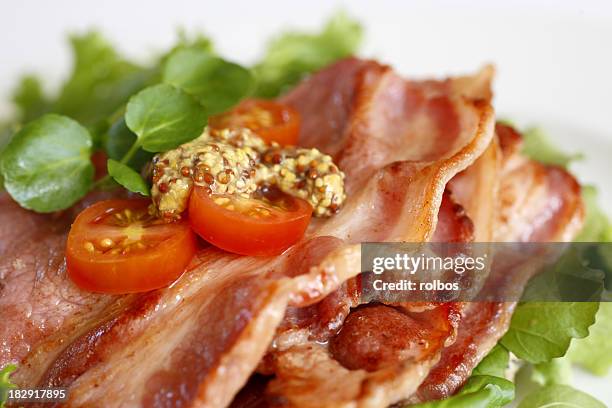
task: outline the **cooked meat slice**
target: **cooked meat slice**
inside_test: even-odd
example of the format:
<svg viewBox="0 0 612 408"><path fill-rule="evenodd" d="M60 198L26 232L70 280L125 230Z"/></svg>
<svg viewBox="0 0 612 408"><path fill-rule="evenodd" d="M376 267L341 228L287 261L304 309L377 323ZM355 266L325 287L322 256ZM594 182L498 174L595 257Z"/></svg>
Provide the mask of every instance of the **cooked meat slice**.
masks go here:
<svg viewBox="0 0 612 408"><path fill-rule="evenodd" d="M439 307L417 313L405 313L399 308L378 304L371 304L362 306L352 311L346 318L340 331L330 341L330 351L333 357L348 369L354 370L363 369L369 372L374 372L407 360L417 362L426 358L432 351L440 348L448 339L453 330L452 321L446 314L439 318Z"/></svg>
<svg viewBox="0 0 612 408"><path fill-rule="evenodd" d="M508 126L496 125L496 133L500 143L502 159L499 201L495 226L495 241L502 242L535 241L553 242L570 240L579 231L584 215L579 184L566 170L553 166L546 166L526 158L519 153L522 142L520 133ZM440 361L432 370L411 401L415 402L446 398L456 392L469 376L472 370L506 332L515 302L474 302L467 307L459 327L457 341L443 351ZM490 293L501 290L519 292L507 298L516 298L534 270L533 265L515 265L497 267L497 276L492 276L483 291Z"/></svg>
<svg viewBox="0 0 612 408"><path fill-rule="evenodd" d="M515 306L515 302L474 302L468 304L463 313L459 327L457 337L454 343L442 351L440 360L431 370L425 380L420 386L417 393L409 399L413 403L419 402L442 399L454 394L463 384L470 375L473 369L495 345L506 331Z"/></svg>
<svg viewBox="0 0 612 408"><path fill-rule="evenodd" d="M444 193L441 205L438 214L438 218L435 232L432 238L431 242L443 242L447 243L454 242L470 242L474 240L474 224L470 217L466 214L464 207L457 202L448 188Z"/></svg>
<svg viewBox="0 0 612 408"><path fill-rule="evenodd" d="M454 337L458 318L458 304L432 305L416 311L397 309L382 305L368 306L357 309L350 314L339 334L331 338L329 348L325 343L310 341L294 345L287 349L274 351L272 360L275 376L267 386L267 398L271 405L309 407L383 407L407 397L416 389L431 367L437 360L442 347ZM394 339L381 333L378 329L381 324L399 337ZM352 341L359 337L357 345Z"/></svg>
<svg viewBox="0 0 612 408"><path fill-rule="evenodd" d="M310 227L311 233L336 236L349 242L376 241L425 241L431 239L445 185L453 176L467 167L487 148L493 135L493 113L488 99L481 99L488 94L481 90L477 93L466 85L472 81L477 89L490 85L491 71L486 69L474 76L458 79L462 85L454 86L454 80L417 82L404 80L389 68L370 62L345 60L326 69L308 79L282 99L302 113L303 121L300 143L314 145L333 156L346 175L346 190L350 198L338 214L326 220L315 220ZM354 70L346 69L350 65L358 65ZM329 129L321 122L334 124ZM326 134L325 139L319 144L321 134ZM315 109L325 115L313 114ZM349 80L343 73L355 77Z"/></svg>
<svg viewBox="0 0 612 408"><path fill-rule="evenodd" d="M500 179L501 179L502 155L497 135L492 140L486 151L468 168L451 179L447 187L455 202L465 210L465 214L473 222L473 237L475 242L492 242L493 232L495 228L495 218L498 210ZM434 239L434 241L445 242L454 242L450 240ZM439 217L439 222L443 221Z"/></svg>

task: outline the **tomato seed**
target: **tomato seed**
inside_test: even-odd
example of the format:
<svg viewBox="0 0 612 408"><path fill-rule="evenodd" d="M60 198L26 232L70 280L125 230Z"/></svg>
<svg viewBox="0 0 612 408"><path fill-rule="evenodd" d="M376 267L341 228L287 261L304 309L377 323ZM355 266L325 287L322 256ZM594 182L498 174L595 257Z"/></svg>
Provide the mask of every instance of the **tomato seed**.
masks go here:
<svg viewBox="0 0 612 408"><path fill-rule="evenodd" d="M101 246L106 249L107 249L113 246L114 244L113 240L109 238L105 238L100 241L100 246Z"/></svg>

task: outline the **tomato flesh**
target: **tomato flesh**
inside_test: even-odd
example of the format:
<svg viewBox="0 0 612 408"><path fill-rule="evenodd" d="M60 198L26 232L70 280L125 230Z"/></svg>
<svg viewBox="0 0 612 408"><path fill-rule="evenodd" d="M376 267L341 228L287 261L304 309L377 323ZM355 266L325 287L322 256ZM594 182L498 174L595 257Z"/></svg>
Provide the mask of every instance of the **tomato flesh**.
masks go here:
<svg viewBox="0 0 612 408"><path fill-rule="evenodd" d="M107 200L96 203L87 208L78 215L69 232L66 249L66 258L68 274L76 285L88 291L117 294L143 292L167 286L173 282L181 275L196 252L196 239L187 221L168 224L148 214L149 200Z"/></svg>
<svg viewBox="0 0 612 408"><path fill-rule="evenodd" d="M191 194L189 206L189 214L190 224L197 234L207 241L216 246L227 251L244 255L262 256L279 254L296 242L302 237L309 223L312 213L312 208L309 203L301 199L276 191L266 195L253 198L245 198L234 195L212 195L203 188L197 186Z"/></svg>
<svg viewBox="0 0 612 408"><path fill-rule="evenodd" d="M213 129L234 128L247 128L253 131L265 141L269 143L276 142L282 145L293 145L297 144L301 121L299 113L294 109L286 105L274 101L255 99L247 99L228 112L214 116L209 119L209 124Z"/></svg>

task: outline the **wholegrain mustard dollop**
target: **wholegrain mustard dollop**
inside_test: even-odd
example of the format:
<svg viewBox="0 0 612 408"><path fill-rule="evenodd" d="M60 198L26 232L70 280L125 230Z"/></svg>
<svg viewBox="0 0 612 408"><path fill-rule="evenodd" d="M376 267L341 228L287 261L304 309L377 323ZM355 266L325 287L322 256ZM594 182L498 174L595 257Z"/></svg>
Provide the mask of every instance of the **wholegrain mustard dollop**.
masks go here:
<svg viewBox="0 0 612 408"><path fill-rule="evenodd" d="M329 216L336 213L346 198L344 187L345 175L333 162L331 157L315 149L303 148L292 146L281 146L275 143L269 144L247 128L214 130L207 128L201 136L194 140L167 152L156 155L153 160L152 191L153 202L157 210L164 218L177 219L185 211L192 188L196 185L207 188L211 194L238 195L248 198L260 188L266 186L275 186L285 193L304 199L312 205L314 216Z"/></svg>

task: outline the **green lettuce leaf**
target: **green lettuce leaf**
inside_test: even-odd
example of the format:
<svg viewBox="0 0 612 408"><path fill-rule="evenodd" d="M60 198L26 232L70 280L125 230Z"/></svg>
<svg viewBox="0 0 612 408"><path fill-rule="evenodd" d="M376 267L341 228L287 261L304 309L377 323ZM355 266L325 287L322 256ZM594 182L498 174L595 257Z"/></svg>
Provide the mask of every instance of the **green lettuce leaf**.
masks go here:
<svg viewBox="0 0 612 408"><path fill-rule="evenodd" d="M550 408L554 407L597 408L605 408L605 405L596 399L589 395L566 385L557 384L537 389L522 400L517 408Z"/></svg>
<svg viewBox="0 0 612 408"><path fill-rule="evenodd" d="M528 364L523 365L515 376L515 382L525 396L517 407L530 408L559 407L601 407L601 403L594 398L587 394L574 389L569 386L571 382L572 372L571 360L567 357L553 359L548 362L534 365Z"/></svg>
<svg viewBox="0 0 612 408"><path fill-rule="evenodd" d="M524 145L523 148L523 153L533 159L546 164L552 164L566 167L571 161L583 158L582 154L568 154L559 149L553 143L541 128L533 127L523 132Z"/></svg>
<svg viewBox="0 0 612 408"><path fill-rule="evenodd" d="M30 121L39 117L50 110L50 101L44 94L41 83L38 77L31 75L24 75L21 79L16 89L14 90L12 99L17 109L17 120L22 123Z"/></svg>
<svg viewBox="0 0 612 408"><path fill-rule="evenodd" d="M548 362L553 358L562 357L566 352L573 338L585 338L588 334L588 327L594 323L599 304L595 302L525 302L517 306L508 331L501 340L501 344L520 358L533 364Z"/></svg>
<svg viewBox="0 0 612 408"><path fill-rule="evenodd" d="M13 365L8 365L0 369L0 408L4 408L7 397L7 392L9 389L16 388L16 385L11 382L10 377L11 373L17 369L17 366Z"/></svg>
<svg viewBox="0 0 612 408"><path fill-rule="evenodd" d="M577 339L573 341L568 352L568 356L570 360L580 365L595 374L603 376L609 373L612 366L612 341L609 340L612 333L612 303L606 302L601 302L599 311L596 316L596 322L589 330L589 336L583 339Z"/></svg>
<svg viewBox="0 0 612 408"><path fill-rule="evenodd" d="M412 405L411 408L498 408L502 407L510 402L514 399L514 384L510 381L499 377L483 375L476 375L471 377L457 394L449 398L439 401L434 401L416 405Z"/></svg>
<svg viewBox="0 0 612 408"><path fill-rule="evenodd" d="M510 381L504 378L504 373L508 366L509 358L509 352L502 346L496 345L473 371L471 376L459 392L455 395L449 398L443 400L424 403L411 406L411 408L470 408L474 407L491 408L497 408L502 407L510 402L514 399L514 384Z"/></svg>
<svg viewBox="0 0 612 408"><path fill-rule="evenodd" d="M154 74L154 70L144 68L128 61L117 53L107 40L99 32L92 31L81 35L74 35L70 37L74 62L71 75L63 85L59 95L51 107L51 111L68 116L87 126L91 126L107 118L126 102L129 97L148 84Z"/></svg>
<svg viewBox="0 0 612 408"><path fill-rule="evenodd" d="M197 33L194 35L190 35L183 29L179 27L178 34L178 39L175 45L169 50L163 53L159 59L159 67L163 66L167 61L169 57L182 50L192 50L206 52L212 54L216 54L215 52L213 43L211 39L201 33Z"/></svg>
<svg viewBox="0 0 612 408"><path fill-rule="evenodd" d="M602 303L596 316L596 322L589 330L589 335L585 338L573 340L567 354L569 358L595 374L606 375L612 365L612 343L608 340L612 330L612 303ZM582 193L586 208L585 222L582 230L575 240L579 242L612 242L612 224L607 216L597 203L597 189L592 186L583 186ZM524 152L529 156L541 162L565 166L572 160L580 158L580 155L569 155L556 148L544 133L540 129L532 128L524 133L525 141ZM596 252L591 254L590 266L606 271L606 289L612 288L612 252L603 246L598 248Z"/></svg>
<svg viewBox="0 0 612 408"><path fill-rule="evenodd" d="M584 186L582 191L583 199L585 203L586 211L585 222L582 230L576 239L579 242L612 242L612 223L608 217L600 207L597 202L597 190L591 186ZM602 270L605 274L605 287L608 291L612 290L612 245L599 245L585 255L588 261L590 267ZM605 293L604 298L610 300L610 293Z"/></svg>
<svg viewBox="0 0 612 408"><path fill-rule="evenodd" d="M548 362L541 363L531 366L533 367L531 376L531 380L539 386L547 386L557 384L570 384L572 375L571 374L571 362L568 358L565 357L561 358L555 358Z"/></svg>
<svg viewBox="0 0 612 408"><path fill-rule="evenodd" d="M279 95L298 82L307 74L320 69L340 59L354 54L361 42L363 35L363 30L360 24L343 13L338 13L330 19L322 31L318 34L309 34L298 32L288 32L275 39L268 45L266 53L262 61L254 66L257 82L256 96L270 98Z"/></svg>
<svg viewBox="0 0 612 408"><path fill-rule="evenodd" d="M596 302L600 300L604 286L605 273L590 261L591 257L590 253L599 247L588 245L584 245L580 247L569 247L553 265L547 267L528 282L521 299L523 302L538 301L558 302L583 301L592 301Z"/></svg>
<svg viewBox="0 0 612 408"><path fill-rule="evenodd" d="M472 375L486 375L504 378L506 369L508 368L509 362L509 351L502 346L497 344L478 365L472 372Z"/></svg>
<svg viewBox="0 0 612 408"><path fill-rule="evenodd" d="M582 194L586 209L586 215L583 228L575 240L579 242L608 242L612 241L612 224L609 218L599 206L597 202L598 198L597 189L593 186L582 186Z"/></svg>
<svg viewBox="0 0 612 408"><path fill-rule="evenodd" d="M598 308L598 303L556 303L552 302L546 303L529 302L520 304L517 308L513 317L510 329L500 342L519 357L533 363L544 363L549 361L553 358L563 356L566 352L572 339L583 338L588 335L588 327L593 324ZM544 163L566 166L573 160L579 159L583 156L577 154L567 154L556 147L540 128L531 128L524 132L524 152L527 156ZM576 241L593 242L605 240L612 235L609 222L603 213L597 206L595 202L596 191L591 187L587 187L582 190L587 206L587 214L585 226ZM601 264L589 261L589 267L606 271ZM606 287L609 281L606 277Z"/></svg>

